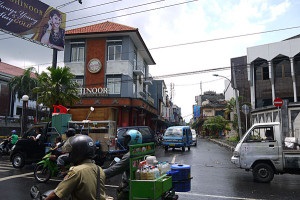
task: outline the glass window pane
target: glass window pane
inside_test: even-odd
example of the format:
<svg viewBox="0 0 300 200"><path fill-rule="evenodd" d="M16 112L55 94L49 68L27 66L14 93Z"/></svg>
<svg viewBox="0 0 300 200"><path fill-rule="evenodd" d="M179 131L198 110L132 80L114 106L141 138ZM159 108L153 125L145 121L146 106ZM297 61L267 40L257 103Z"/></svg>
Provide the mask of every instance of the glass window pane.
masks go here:
<svg viewBox="0 0 300 200"><path fill-rule="evenodd" d="M121 84L121 79L117 78L119 79L115 79L115 89L114 87L115 91L114 90L115 94L120 94Z"/></svg>
<svg viewBox="0 0 300 200"><path fill-rule="evenodd" d="M78 57L78 61L84 61L84 47L79 47L79 48L78 52L79 50Z"/></svg>
<svg viewBox="0 0 300 200"><path fill-rule="evenodd" d="M122 46L118 45L119 46L115 46L115 60L121 60Z"/></svg>
<svg viewBox="0 0 300 200"><path fill-rule="evenodd" d="M114 46L109 46L108 49L108 60L114 60Z"/></svg>
<svg viewBox="0 0 300 200"><path fill-rule="evenodd" d="M71 52L71 61L77 61L77 59L75 58L77 58L76 54L77 56L77 48L72 47Z"/></svg>
<svg viewBox="0 0 300 200"><path fill-rule="evenodd" d="M108 78L107 81L107 86L109 94L113 94L113 84L112 79Z"/></svg>

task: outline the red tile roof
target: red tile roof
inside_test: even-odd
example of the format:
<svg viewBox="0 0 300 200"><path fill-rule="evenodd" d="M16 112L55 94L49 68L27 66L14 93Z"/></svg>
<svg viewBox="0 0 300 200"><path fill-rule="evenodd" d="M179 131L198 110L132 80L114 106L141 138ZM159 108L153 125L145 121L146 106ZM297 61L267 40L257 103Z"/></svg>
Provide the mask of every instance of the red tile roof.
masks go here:
<svg viewBox="0 0 300 200"><path fill-rule="evenodd" d="M15 66L2 62L0 62L0 74L2 73L12 76L19 76L23 75L25 70L21 68ZM36 76L32 73L31 77L35 77Z"/></svg>
<svg viewBox="0 0 300 200"><path fill-rule="evenodd" d="M66 31L66 35L76 34L89 33L96 33L115 32L132 31L136 31L139 29L128 26L112 22L107 21L105 22L93 25L83 27L79 28L73 29Z"/></svg>

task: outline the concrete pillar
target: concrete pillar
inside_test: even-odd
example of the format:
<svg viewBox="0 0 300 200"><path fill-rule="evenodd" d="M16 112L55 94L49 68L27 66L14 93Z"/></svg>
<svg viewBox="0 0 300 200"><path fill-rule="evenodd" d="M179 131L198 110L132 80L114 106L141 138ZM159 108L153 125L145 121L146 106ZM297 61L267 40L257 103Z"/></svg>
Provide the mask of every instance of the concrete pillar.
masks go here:
<svg viewBox="0 0 300 200"><path fill-rule="evenodd" d="M253 64L247 64L247 67L248 79L250 83L250 89L251 103L252 109L255 109L255 89L254 68Z"/></svg>
<svg viewBox="0 0 300 200"><path fill-rule="evenodd" d="M293 63L294 58L292 57L290 57L291 70L291 74L293 83L293 88L294 98L294 102L297 102L297 96L296 81L294 67L294 61Z"/></svg>
<svg viewBox="0 0 300 200"><path fill-rule="evenodd" d="M272 99L274 100L276 98L275 91L274 74L274 71L272 61L268 61L269 74L269 78L271 83L272 95Z"/></svg>
<svg viewBox="0 0 300 200"><path fill-rule="evenodd" d="M283 136L290 136L289 133L289 124L288 109L288 105L289 101L287 99L283 99L283 106L281 108L281 114L279 119L281 123L282 127L281 126L282 130Z"/></svg>

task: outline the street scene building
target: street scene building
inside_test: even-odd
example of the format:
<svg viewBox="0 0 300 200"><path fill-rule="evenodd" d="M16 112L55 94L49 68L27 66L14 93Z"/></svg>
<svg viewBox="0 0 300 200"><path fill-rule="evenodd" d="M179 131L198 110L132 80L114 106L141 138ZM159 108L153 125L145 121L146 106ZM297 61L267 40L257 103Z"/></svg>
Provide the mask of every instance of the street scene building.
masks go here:
<svg viewBox="0 0 300 200"><path fill-rule="evenodd" d="M72 115L72 120L76 121L87 120L108 120L116 121L118 127L144 125L149 126L152 130L159 131L166 129L170 125L177 125L182 122L181 112L180 108L172 103L167 94L167 88L163 80L154 80L149 72L150 66L156 64L150 53L137 28L119 24L107 21L102 23L66 31L65 39L64 60L65 66L70 68L75 77L74 81L76 81L80 87L78 88L80 101L71 107L69 105L65 105L68 109L68 113ZM3 68L18 72L19 73L8 73L3 70L2 93L6 93L1 97L6 99L7 106L5 105L1 106L1 115L17 118L22 114L22 102L16 103L11 98L11 94L8 87L8 82L12 77L22 75L24 70L4 63L0 63ZM27 112L31 118L35 118L37 114L33 111L40 108L33 101L29 101L29 107L32 112ZM94 107L94 111L90 113L90 107ZM8 74L8 78L3 77Z"/></svg>

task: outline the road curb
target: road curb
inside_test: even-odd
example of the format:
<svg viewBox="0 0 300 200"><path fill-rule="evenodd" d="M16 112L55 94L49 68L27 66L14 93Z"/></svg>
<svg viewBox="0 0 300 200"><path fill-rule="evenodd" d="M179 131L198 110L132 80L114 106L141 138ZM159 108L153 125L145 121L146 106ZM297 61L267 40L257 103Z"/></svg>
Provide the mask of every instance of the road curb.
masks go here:
<svg viewBox="0 0 300 200"><path fill-rule="evenodd" d="M218 144L225 147L231 151L233 152L235 148L234 146L227 144L219 140L214 139L210 139L210 137L208 140Z"/></svg>

